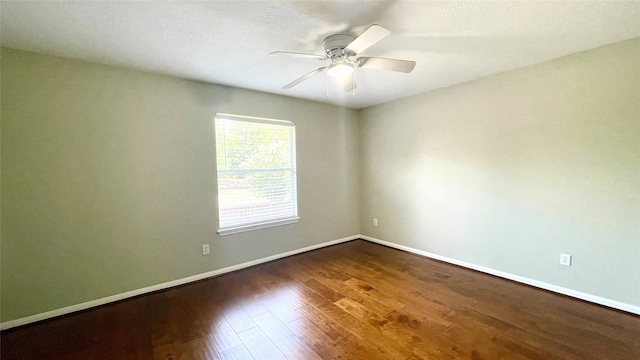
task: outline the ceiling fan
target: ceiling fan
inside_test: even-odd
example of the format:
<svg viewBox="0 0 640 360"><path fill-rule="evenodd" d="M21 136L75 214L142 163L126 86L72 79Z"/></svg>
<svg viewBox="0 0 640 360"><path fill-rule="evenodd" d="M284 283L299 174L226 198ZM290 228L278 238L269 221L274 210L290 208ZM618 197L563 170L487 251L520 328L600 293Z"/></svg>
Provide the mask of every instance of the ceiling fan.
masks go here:
<svg viewBox="0 0 640 360"><path fill-rule="evenodd" d="M356 38L346 34L340 34L332 35L324 39L323 46L325 54L321 55L279 51L270 53L270 55L285 56L323 60L331 60L330 64L311 71L283 87L283 91L289 89L314 76L326 70L328 75L339 79L346 92L354 90L355 86L354 71L355 67L410 73L417 64L413 61L372 57L354 57L390 34L389 30L379 25L374 24Z"/></svg>

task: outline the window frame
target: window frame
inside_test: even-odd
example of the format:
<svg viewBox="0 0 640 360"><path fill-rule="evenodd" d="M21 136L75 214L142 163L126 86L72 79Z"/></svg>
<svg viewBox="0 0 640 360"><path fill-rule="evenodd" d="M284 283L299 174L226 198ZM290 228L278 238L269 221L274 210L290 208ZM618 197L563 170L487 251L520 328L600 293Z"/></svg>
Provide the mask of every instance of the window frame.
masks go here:
<svg viewBox="0 0 640 360"><path fill-rule="evenodd" d="M216 188L218 215L218 228L217 233L222 236L261 229L291 224L297 223L300 218L298 210L297 177L297 146L296 142L295 122L287 120L282 120L222 113L216 113L214 120L214 143L216 151ZM242 173L249 173L264 172L268 170L277 171L288 171L292 173L293 183L293 190L295 215L254 222L250 222L221 228L221 222L220 193L219 174L223 173L229 173L233 172ZM293 131L291 138L291 168L259 169L225 169L221 171L218 167L218 147L217 140L216 123L218 119L223 119L240 122L292 127Z"/></svg>

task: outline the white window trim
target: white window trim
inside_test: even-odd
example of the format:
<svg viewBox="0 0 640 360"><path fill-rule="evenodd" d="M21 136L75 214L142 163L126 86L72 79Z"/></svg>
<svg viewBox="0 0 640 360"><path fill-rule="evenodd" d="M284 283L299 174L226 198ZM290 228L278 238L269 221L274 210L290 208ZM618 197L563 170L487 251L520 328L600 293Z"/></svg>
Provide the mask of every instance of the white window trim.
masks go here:
<svg viewBox="0 0 640 360"><path fill-rule="evenodd" d="M218 227L217 233L221 236L230 235L245 232L274 227L297 223L301 217L297 213L295 216L270 220L252 224L222 228ZM247 116L242 116L225 113L217 113L213 120L218 117L225 117L231 120L268 124L274 125L295 127L295 121L281 120L264 118ZM291 155L297 159L297 154ZM296 179L297 177L297 170L296 172Z"/></svg>
<svg viewBox="0 0 640 360"><path fill-rule="evenodd" d="M249 122L266 124L284 126L289 126L294 127L296 122L288 120L281 120L264 118L247 116L242 116L224 113L216 113L215 117L224 117L233 120L245 122Z"/></svg>
<svg viewBox="0 0 640 360"><path fill-rule="evenodd" d="M223 236L245 232L262 229L279 226L297 223L301 217L297 216L294 217L266 222L259 223L250 225L246 225L221 229L216 232L221 236Z"/></svg>

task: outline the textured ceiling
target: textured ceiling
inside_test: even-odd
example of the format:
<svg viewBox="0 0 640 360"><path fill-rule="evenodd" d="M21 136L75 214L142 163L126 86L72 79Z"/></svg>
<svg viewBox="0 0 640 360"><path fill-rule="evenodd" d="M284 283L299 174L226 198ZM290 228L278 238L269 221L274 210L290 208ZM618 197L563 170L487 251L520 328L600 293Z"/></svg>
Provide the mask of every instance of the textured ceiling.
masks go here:
<svg viewBox="0 0 640 360"><path fill-rule="evenodd" d="M557 1L473 2L439 1L282 1L128 2L102 1L80 2L23 2L1 1L0 6L0 25L2 46L171 75L191 79L361 108L537 63L573 53L640 36L640 2ZM357 35L374 22L391 30L391 35L365 51L362 55L414 60L418 63L413 73L405 74L357 68L356 78L358 85L355 96L338 90L332 83L328 88L326 74L320 74L289 90L281 90L282 86L325 63L317 60L268 56L270 52L279 50L322 54L322 39L337 32Z"/></svg>

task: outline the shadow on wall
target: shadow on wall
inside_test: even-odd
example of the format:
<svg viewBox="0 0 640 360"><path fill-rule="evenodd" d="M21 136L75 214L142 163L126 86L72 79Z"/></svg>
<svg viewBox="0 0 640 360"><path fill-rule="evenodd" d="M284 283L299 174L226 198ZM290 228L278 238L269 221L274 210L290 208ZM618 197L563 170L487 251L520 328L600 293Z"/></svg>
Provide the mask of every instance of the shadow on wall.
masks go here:
<svg viewBox="0 0 640 360"><path fill-rule="evenodd" d="M233 96L233 88L222 85L216 85L204 82L199 82L191 81L185 84L185 87L188 91L191 94L198 104L207 107L214 105L226 104L230 103Z"/></svg>

